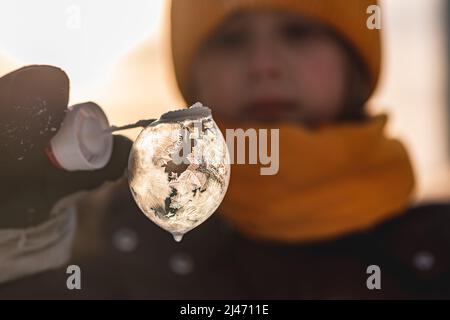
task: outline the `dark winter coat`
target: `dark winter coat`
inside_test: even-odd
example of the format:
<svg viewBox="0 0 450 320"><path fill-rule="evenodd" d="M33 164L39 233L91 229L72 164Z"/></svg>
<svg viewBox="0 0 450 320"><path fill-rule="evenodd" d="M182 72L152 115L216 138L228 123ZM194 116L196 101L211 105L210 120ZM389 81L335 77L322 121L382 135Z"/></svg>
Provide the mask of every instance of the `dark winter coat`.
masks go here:
<svg viewBox="0 0 450 320"><path fill-rule="evenodd" d="M181 243L176 243L171 236L148 220L135 205L128 190L122 185L115 193L102 219L90 231L87 227L77 241L83 243L84 249L76 250L70 264L76 264L81 268L82 290L68 290L66 286L67 275L65 268L32 276L0 286L0 298L46 298L69 299L81 298L94 299L100 298L123 299L246 299L250 298L279 299L340 299L344 298L383 299L450 298L450 206L445 204L422 205L409 210L402 215L364 232L322 243L297 245L266 243L249 239L237 232L217 213L196 229L187 234ZM366 283L372 272L367 273L367 268L372 265L379 265L381 273L381 289L368 289Z"/></svg>

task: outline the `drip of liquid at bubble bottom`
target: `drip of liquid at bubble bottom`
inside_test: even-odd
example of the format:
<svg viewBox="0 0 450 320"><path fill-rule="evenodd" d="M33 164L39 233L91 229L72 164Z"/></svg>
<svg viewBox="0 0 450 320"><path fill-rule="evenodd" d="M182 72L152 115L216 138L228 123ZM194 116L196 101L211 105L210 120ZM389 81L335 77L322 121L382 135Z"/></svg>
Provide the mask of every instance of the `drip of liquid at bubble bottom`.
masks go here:
<svg viewBox="0 0 450 320"><path fill-rule="evenodd" d="M176 242L180 242L182 240L183 236L183 234L179 233L174 233L172 234L174 238L174 239Z"/></svg>

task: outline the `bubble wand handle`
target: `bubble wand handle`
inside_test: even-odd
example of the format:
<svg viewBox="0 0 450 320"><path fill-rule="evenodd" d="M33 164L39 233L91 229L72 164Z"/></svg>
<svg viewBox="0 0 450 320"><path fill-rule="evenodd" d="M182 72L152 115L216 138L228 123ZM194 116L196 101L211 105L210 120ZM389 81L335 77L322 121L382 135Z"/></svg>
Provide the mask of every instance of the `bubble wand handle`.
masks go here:
<svg viewBox="0 0 450 320"><path fill-rule="evenodd" d="M153 122L157 120L158 119L148 119L144 120L140 120L133 124L126 125L118 127L116 126L111 126L103 131L103 133L110 133L118 131L136 128L141 127L146 127L152 123Z"/></svg>

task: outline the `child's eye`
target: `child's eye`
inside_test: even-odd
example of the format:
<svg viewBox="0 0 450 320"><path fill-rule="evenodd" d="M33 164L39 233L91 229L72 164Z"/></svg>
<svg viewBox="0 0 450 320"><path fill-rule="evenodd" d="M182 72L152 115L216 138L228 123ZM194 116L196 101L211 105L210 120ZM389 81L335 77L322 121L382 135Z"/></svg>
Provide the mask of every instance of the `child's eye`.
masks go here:
<svg viewBox="0 0 450 320"><path fill-rule="evenodd" d="M212 46L216 48L229 50L238 49L242 48L247 42L248 37L245 32L235 31L227 31L225 32L221 32L212 37L209 42Z"/></svg>
<svg viewBox="0 0 450 320"><path fill-rule="evenodd" d="M291 23L284 25L281 31L282 35L286 40L294 42L307 40L320 33L320 31L317 27L305 24L297 23Z"/></svg>

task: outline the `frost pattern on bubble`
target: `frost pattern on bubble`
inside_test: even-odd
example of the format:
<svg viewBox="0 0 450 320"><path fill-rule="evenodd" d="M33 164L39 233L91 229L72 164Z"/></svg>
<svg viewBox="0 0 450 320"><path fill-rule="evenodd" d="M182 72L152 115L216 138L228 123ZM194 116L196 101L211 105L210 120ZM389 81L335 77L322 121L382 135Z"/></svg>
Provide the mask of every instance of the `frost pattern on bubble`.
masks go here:
<svg viewBox="0 0 450 320"><path fill-rule="evenodd" d="M153 222L174 235L176 239L199 225L212 215L222 201L228 187L230 175L230 163L228 150L222 134L211 117L205 117L197 119L151 125L144 129L135 142L130 154L129 165L129 183L134 198L140 208Z"/></svg>

